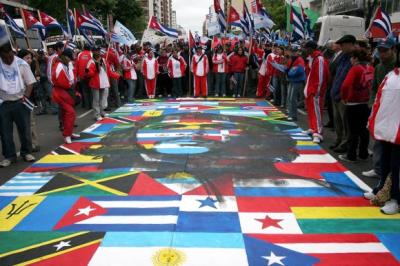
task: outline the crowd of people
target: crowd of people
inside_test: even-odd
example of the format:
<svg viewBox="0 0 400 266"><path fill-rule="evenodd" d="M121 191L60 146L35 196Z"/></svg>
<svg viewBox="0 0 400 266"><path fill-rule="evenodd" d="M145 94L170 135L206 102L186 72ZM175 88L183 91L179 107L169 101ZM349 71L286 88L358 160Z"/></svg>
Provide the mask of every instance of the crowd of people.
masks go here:
<svg viewBox="0 0 400 266"><path fill-rule="evenodd" d="M197 43L193 49L188 43L178 41L167 45L146 43L129 46L101 45L72 50L60 41L45 51L22 50L15 52L9 43L0 47L0 134L4 159L0 163L0 167L6 167L17 161L16 149L13 139L13 123L17 126L21 144L20 154L25 161L32 162L36 158L31 154L40 149L37 137L35 115L55 114L59 116L60 127L65 143L69 144L80 135L73 133L76 115L76 105L93 110L93 118L100 122L112 107L118 107L126 103L132 103L139 98L218 97L250 97L265 98L287 113L289 121L298 121L298 108L306 107L309 127L304 133L310 135L315 143L322 143L324 126L334 128L337 140L329 148L338 154L341 160L354 163L369 158L370 135L373 137L373 169L362 174L369 177L380 177L380 182L372 192L364 193L366 198L373 199L383 187L389 174L392 180L391 198L382 208L382 212L389 214L398 213L400 200L399 183L400 151L400 73L399 50L394 39L390 38L380 41L373 50L368 42L356 40L353 35L346 35L336 41L329 41L323 48L313 41L307 41L300 45L283 46L255 40L250 44L244 40L235 43L203 44ZM328 109L328 123L323 124L324 107Z"/></svg>

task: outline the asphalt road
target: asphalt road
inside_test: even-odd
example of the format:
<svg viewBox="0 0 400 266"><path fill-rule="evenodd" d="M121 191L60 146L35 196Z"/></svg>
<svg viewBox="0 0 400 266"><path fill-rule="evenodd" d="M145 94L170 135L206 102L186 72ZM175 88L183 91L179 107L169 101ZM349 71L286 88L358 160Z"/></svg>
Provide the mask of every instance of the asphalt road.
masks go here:
<svg viewBox="0 0 400 266"><path fill-rule="evenodd" d="M58 121L57 116L51 115L44 115L40 116L37 116L37 128L41 150L33 155L38 159L49 153L63 143L63 139L58 127ZM342 162L346 167L366 183L370 186L374 186L378 180L374 178L367 178L362 176L361 172L371 169L372 163L372 158L369 158L367 161L355 163ZM26 163L20 157L17 163L7 168L0 168L0 185L1 185L22 171L30 166L30 163ZM77 119L76 123L78 126L75 130L76 132L80 132L94 123L94 121L92 113L86 109L78 107L77 112ZM321 144L325 150L329 151L339 162L338 155L330 151L328 147L335 141L335 135L332 129L326 129L324 133L325 141ZM308 128L306 114L299 114L299 118L298 125L303 128ZM16 129L14 129L14 138L18 149L19 145L17 133Z"/></svg>

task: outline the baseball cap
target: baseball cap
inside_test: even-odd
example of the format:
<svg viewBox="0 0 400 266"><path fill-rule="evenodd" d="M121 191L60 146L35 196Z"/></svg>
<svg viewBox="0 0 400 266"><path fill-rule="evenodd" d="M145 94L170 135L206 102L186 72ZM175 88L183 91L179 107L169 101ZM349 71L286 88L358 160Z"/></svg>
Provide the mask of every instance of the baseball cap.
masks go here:
<svg viewBox="0 0 400 266"><path fill-rule="evenodd" d="M336 44L351 43L355 44L357 40L356 40L355 36L351 35L344 35L344 36L340 38L340 39L336 41Z"/></svg>

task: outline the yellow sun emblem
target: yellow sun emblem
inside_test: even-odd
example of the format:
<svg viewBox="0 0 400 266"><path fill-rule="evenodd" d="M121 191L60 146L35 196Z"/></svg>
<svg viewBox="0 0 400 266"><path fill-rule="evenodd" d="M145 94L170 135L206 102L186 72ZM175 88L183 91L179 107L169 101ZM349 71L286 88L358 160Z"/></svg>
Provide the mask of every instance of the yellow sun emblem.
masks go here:
<svg viewBox="0 0 400 266"><path fill-rule="evenodd" d="M153 257L153 265L156 266L182 266L185 261L185 256L182 252L172 248L163 248L165 249L158 250Z"/></svg>

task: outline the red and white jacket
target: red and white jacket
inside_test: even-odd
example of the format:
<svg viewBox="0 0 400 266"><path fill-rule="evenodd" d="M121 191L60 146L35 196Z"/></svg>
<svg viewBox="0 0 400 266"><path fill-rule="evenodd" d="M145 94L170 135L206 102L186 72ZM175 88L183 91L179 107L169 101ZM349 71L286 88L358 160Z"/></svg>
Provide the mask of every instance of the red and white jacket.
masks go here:
<svg viewBox="0 0 400 266"><path fill-rule="evenodd" d="M80 80L82 80L86 78L86 72L85 72L88 62L92 59L92 55L91 51L87 50L83 50L85 51L80 52L76 60L76 66L77 74Z"/></svg>
<svg viewBox="0 0 400 266"><path fill-rule="evenodd" d="M55 90L67 90L71 88L74 83L74 77L70 75L70 69L59 61L60 60L56 60L53 65L53 67L51 73L51 80Z"/></svg>
<svg viewBox="0 0 400 266"><path fill-rule="evenodd" d="M400 145L400 72L400 68L395 68L394 70L388 73L378 89L377 95L372 110L368 126L371 133L374 139L388 142Z"/></svg>
<svg viewBox="0 0 400 266"><path fill-rule="evenodd" d="M259 75L265 76L267 75L272 76L272 75L274 71L274 67L272 66L272 62L274 62L277 56L276 54L271 52L272 53L268 54L265 58L265 54L264 52L263 60L258 73L259 73Z"/></svg>
<svg viewBox="0 0 400 266"><path fill-rule="evenodd" d="M195 76L205 76L208 74L209 70L209 66L208 59L206 54L201 55L195 54L192 59L191 70Z"/></svg>
<svg viewBox="0 0 400 266"><path fill-rule="evenodd" d="M58 58L58 54L56 53L53 54L47 58L47 76L48 80L52 83L52 70L54 65Z"/></svg>
<svg viewBox="0 0 400 266"><path fill-rule="evenodd" d="M180 78L184 76L187 65L183 57L179 56L178 57L177 59L172 56L169 59L167 64L169 76L172 78Z"/></svg>
<svg viewBox="0 0 400 266"><path fill-rule="evenodd" d="M212 60L213 62L213 72L218 73L227 73L228 71L228 62L227 55L224 53L219 53L214 55Z"/></svg>
<svg viewBox="0 0 400 266"><path fill-rule="evenodd" d="M158 62L155 57L152 57L151 59L147 57L144 57L142 65L142 72L145 79L152 80L156 78L158 74L159 70L159 67Z"/></svg>
<svg viewBox="0 0 400 266"><path fill-rule="evenodd" d="M128 80L137 80L136 65L134 61L125 56L123 59L122 63L122 67L124 72L124 78Z"/></svg>
<svg viewBox="0 0 400 266"><path fill-rule="evenodd" d="M316 51L311 55L310 68L310 72L308 76L307 81L304 91L305 97L320 96L326 95L325 94L329 80L329 68L328 63L325 59L320 51Z"/></svg>
<svg viewBox="0 0 400 266"><path fill-rule="evenodd" d="M102 57L101 62L102 62L102 66L100 67L100 71L97 70L96 65L94 60L92 58L88 63L86 68L87 70L87 76L89 79L89 87L93 89L102 89L109 88L110 86L110 82L109 78L118 79L119 77L118 73L113 72L110 66Z"/></svg>

